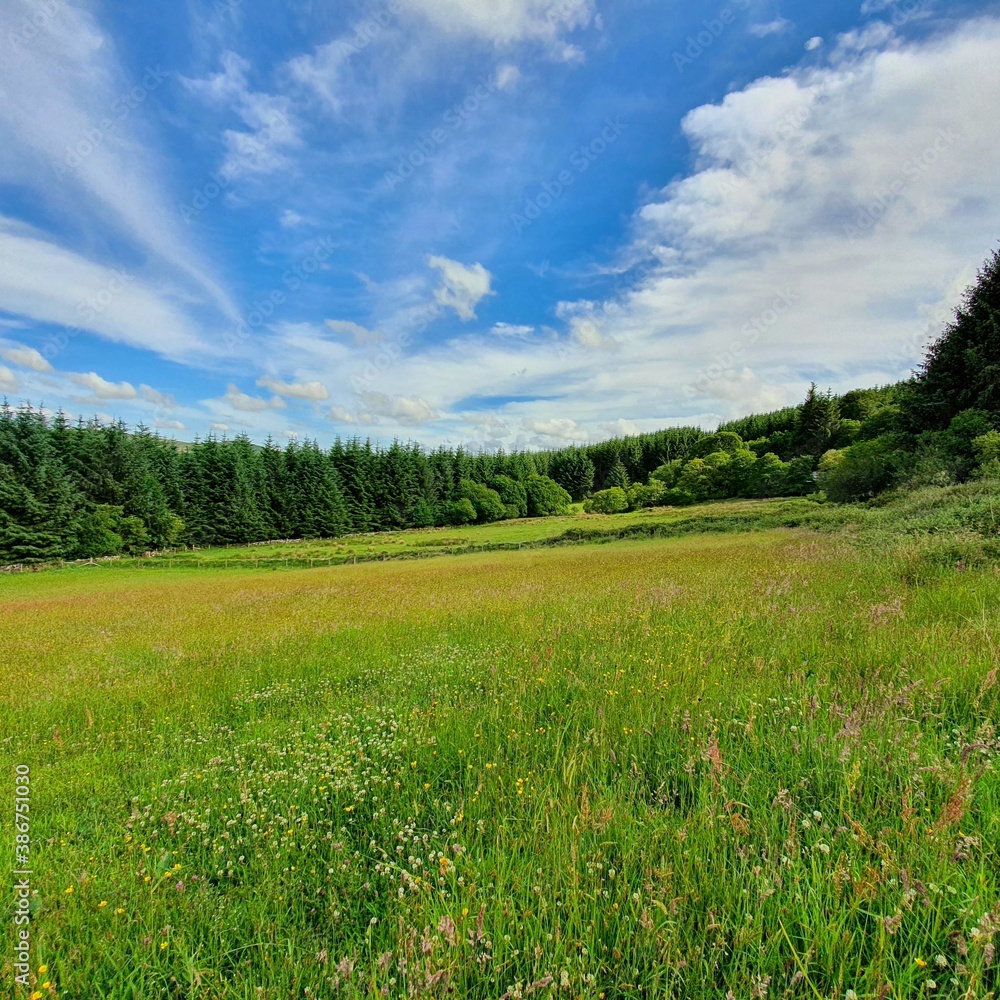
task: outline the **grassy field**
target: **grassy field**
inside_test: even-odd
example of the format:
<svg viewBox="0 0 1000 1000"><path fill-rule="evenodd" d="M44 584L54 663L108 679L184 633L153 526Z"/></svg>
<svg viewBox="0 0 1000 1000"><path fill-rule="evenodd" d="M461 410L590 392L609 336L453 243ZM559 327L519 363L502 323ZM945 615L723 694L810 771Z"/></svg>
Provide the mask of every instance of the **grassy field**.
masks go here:
<svg viewBox="0 0 1000 1000"><path fill-rule="evenodd" d="M139 573L86 568L0 578L0 751L6 788L0 841L13 869L14 766L31 767L32 983L12 996L241 998L454 996L480 998L759 997L997 997L1000 932L1000 797L996 628L1000 582L987 540L937 532L944 507L916 500L901 514L874 508L855 517L800 500L767 515L822 526L724 534L760 517L731 508L445 532L407 533L415 551L425 539L555 542L567 532L656 534L651 523L717 533L273 572L235 563L227 570L153 560ZM8 905L0 977L13 977L13 904ZM973 521L991 511L992 498L977 492L959 497ZM921 525L926 531L876 534L885 521Z"/></svg>
<svg viewBox="0 0 1000 1000"><path fill-rule="evenodd" d="M987 481L946 488L928 488L866 504L839 505L820 503L814 498L721 501L682 508L658 508L611 516L584 514L577 504L567 516L510 521L456 528L432 528L302 541L271 542L253 545L181 550L138 557L124 557L43 568L96 573L138 569L276 569L328 567L377 561L550 547L583 542L606 542L629 538L678 537L698 533L732 533L784 527L805 527L824 532L850 533L873 545L901 535L971 532L979 539L1000 536L1000 482Z"/></svg>

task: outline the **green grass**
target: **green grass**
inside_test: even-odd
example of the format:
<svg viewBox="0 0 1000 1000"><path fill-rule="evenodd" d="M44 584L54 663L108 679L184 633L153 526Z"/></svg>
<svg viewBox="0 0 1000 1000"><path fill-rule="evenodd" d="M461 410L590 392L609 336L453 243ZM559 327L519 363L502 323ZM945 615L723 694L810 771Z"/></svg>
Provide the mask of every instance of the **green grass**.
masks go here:
<svg viewBox="0 0 1000 1000"><path fill-rule="evenodd" d="M696 534L280 572L156 564L137 574L80 568L0 578L0 753L9 801L14 764L32 767L33 968L48 967L20 996L239 998L423 996L708 997L996 997L1000 900L1000 797L996 628L1000 583L991 552L990 491L971 489L849 510L796 501L627 516L400 535L412 549L433 538L554 543L581 525L602 534ZM12 858L11 808L4 809L0 840ZM11 977L12 938L0 956L0 977ZM770 519L810 525L752 532Z"/></svg>

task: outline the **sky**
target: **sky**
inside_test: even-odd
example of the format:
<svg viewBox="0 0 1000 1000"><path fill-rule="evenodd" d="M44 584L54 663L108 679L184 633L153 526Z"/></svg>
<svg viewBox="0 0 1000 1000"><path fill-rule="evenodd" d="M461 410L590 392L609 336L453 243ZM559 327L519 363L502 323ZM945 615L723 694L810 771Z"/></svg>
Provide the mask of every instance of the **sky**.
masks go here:
<svg viewBox="0 0 1000 1000"><path fill-rule="evenodd" d="M254 441L354 437L506 449L553 447L691 423L701 426L798 402L812 381L839 392L907 377L1000 237L1000 3L933 0L734 0L229 0L0 0L0 395L71 414L143 425L180 440L247 433Z"/></svg>

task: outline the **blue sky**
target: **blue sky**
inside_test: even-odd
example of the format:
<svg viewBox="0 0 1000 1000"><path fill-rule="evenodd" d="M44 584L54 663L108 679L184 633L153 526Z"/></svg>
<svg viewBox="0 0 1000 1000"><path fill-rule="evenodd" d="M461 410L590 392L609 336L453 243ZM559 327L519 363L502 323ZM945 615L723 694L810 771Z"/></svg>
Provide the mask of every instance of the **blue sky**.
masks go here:
<svg viewBox="0 0 1000 1000"><path fill-rule="evenodd" d="M140 5L80 0L2 0L0 24L0 393L69 412L141 422L177 438L248 432L255 440L357 435L493 447L542 447L683 423L703 424L796 401L812 380L839 390L894 380L909 372L1000 235L1000 129L1000 4L867 0L863 3L731 0L700 6L637 0L430 0L144 2Z"/></svg>

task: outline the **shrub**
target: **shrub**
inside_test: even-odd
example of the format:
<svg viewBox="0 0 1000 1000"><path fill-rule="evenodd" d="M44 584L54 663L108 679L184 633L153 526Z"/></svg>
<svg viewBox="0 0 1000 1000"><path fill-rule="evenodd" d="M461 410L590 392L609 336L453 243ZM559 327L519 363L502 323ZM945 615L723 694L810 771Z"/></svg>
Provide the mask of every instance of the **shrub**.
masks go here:
<svg viewBox="0 0 1000 1000"><path fill-rule="evenodd" d="M564 514L572 501L571 495L556 482L552 479L541 475L534 475L529 477L525 484L528 516L535 517L554 516Z"/></svg>
<svg viewBox="0 0 1000 1000"><path fill-rule="evenodd" d="M461 480L459 487L460 498L469 500L475 511L477 521L485 523L501 520L505 518L507 514L506 507L497 492L479 483L469 480Z"/></svg>
<svg viewBox="0 0 1000 1000"><path fill-rule="evenodd" d="M885 490L891 483L901 465L902 454L895 448L893 438L877 438L870 441L860 442L841 452L833 454L840 456L832 460L828 452L821 462L820 485L830 499L836 502L848 502L868 499Z"/></svg>
<svg viewBox="0 0 1000 1000"><path fill-rule="evenodd" d="M627 492L629 504L629 510L635 510L654 507L660 505L668 489L660 480L652 479L648 485L638 484L633 484Z"/></svg>
<svg viewBox="0 0 1000 1000"><path fill-rule="evenodd" d="M528 516L528 499L525 485L508 476L500 475L493 479L491 485L494 491L498 494L506 509L508 519L516 519Z"/></svg>
<svg viewBox="0 0 1000 1000"><path fill-rule="evenodd" d="M584 511L588 513L609 514L623 513L629 509L629 500L626 491L618 487L614 487L594 494L584 505Z"/></svg>
<svg viewBox="0 0 1000 1000"><path fill-rule="evenodd" d="M445 520L447 524L458 526L469 524L475 522L477 518L477 513L471 501L467 498L463 498L447 505L445 509Z"/></svg>

